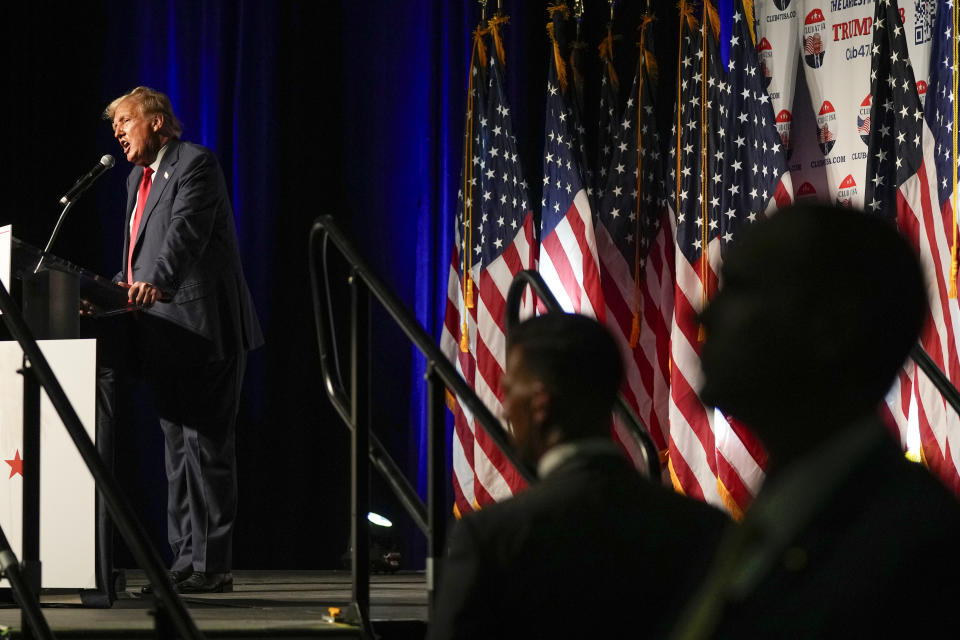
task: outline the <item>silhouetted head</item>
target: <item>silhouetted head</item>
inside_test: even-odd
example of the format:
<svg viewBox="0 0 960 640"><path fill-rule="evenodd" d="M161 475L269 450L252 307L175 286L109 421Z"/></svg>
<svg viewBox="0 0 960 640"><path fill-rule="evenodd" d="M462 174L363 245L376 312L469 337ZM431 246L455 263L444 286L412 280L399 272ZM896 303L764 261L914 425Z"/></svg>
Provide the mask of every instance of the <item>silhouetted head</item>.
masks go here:
<svg viewBox="0 0 960 640"><path fill-rule="evenodd" d="M820 442L839 425L875 411L917 338L928 308L921 269L913 249L889 223L875 216L822 205L804 204L785 209L750 230L730 251L721 270L721 289L701 317L707 335L702 355L704 381L701 398L751 426L771 450L791 448L799 442L795 430L805 428L804 442Z"/></svg>
<svg viewBox="0 0 960 640"><path fill-rule="evenodd" d="M534 464L547 449L558 443L590 437L609 437L610 415L622 378L622 363L619 351L611 335L596 321L581 315L550 313L524 321L514 328L508 337L506 368L501 383L504 395L504 409L513 429L514 438L520 453L527 463Z"/></svg>

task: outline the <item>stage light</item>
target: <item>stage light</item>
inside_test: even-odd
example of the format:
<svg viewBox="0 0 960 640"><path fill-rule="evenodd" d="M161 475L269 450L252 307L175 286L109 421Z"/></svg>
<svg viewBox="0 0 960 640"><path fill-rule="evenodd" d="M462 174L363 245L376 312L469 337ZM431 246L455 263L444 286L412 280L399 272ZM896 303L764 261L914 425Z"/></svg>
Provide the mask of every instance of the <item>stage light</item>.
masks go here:
<svg viewBox="0 0 960 640"><path fill-rule="evenodd" d="M393 525L391 521L387 518L383 516L373 512L369 512L367 516L368 521L373 524L377 526L384 527L392 527Z"/></svg>
<svg viewBox="0 0 960 640"><path fill-rule="evenodd" d="M375 512L368 512L367 516L370 551L370 570L374 572L393 573L400 569L402 564L402 555L400 551L400 542L397 531L390 519ZM342 557L343 568L349 568L353 549L349 547Z"/></svg>

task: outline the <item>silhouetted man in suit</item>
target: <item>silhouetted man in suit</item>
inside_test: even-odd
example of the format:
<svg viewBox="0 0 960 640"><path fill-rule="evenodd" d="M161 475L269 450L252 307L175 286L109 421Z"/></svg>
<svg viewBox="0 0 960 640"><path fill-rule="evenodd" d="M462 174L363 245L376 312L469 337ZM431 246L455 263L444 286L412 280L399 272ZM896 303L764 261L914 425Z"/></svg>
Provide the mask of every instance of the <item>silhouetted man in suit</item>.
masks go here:
<svg viewBox="0 0 960 640"><path fill-rule="evenodd" d="M509 335L505 373L502 380L504 406L520 456L536 468L541 481L511 499L464 516L452 534L428 637L433 638L598 638L629 630L631 637L661 635L667 622L704 572L718 533L727 520L721 512L673 493L639 476L610 438L611 411L622 376L622 362L613 338L597 322L584 316L552 313L523 322Z"/></svg>
<svg viewBox="0 0 960 640"><path fill-rule="evenodd" d="M677 638L947 637L934 633L948 627L955 638L960 627L954 612L960 577L960 504L923 466L907 461L876 412L916 340L928 309L921 268L911 248L890 223L878 217L820 205L803 205L782 211L753 228L730 251L722 269L721 288L702 316L706 337L702 357L704 375L703 400L746 422L762 440L769 454L768 478L740 526L724 537L709 576L675 632Z"/></svg>
<svg viewBox="0 0 960 640"><path fill-rule="evenodd" d="M166 472L168 483L168 536L174 558L169 575L179 591L189 593L232 590L232 537L237 505L236 486L235 423L247 352L263 343L260 329L241 266L229 195L219 163L209 149L179 140L182 128L165 94L141 86L111 102L104 112L127 159L135 166L128 177L122 272L115 279L128 289L130 301L146 308L131 321L131 359L151 386L164 435ZM129 369L117 373L106 367L101 372L99 429L110 432L119 395Z"/></svg>

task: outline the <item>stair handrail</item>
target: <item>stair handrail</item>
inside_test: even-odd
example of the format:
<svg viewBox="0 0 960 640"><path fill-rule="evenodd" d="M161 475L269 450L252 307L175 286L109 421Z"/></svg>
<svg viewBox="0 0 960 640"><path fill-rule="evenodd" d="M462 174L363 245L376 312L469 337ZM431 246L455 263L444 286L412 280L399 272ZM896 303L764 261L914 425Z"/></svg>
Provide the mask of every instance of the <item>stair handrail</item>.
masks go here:
<svg viewBox="0 0 960 640"><path fill-rule="evenodd" d="M948 404L960 415L960 392L950 381L944 373L924 349L921 344L917 343L911 348L910 357L927 376L931 381Z"/></svg>
<svg viewBox="0 0 960 640"><path fill-rule="evenodd" d="M310 238L311 256L324 236L331 239L351 267L353 277L359 278L394 320L397 325L433 366L435 374L472 414L478 425L487 433L524 480L530 483L535 482L535 474L517 455L507 433L500 423L439 348L434 338L427 333L413 315L382 280L368 265L364 258L357 252L331 216L325 215L317 218L311 230ZM341 403L346 396L343 386L334 381L330 371L329 362L332 352L325 338L325 332L318 327L318 340L321 350L321 363L325 384L328 390L335 389L334 393ZM318 275L315 270L315 261L311 258L311 277L315 293L318 288ZM314 311L320 325L323 314L318 312L319 302L315 299ZM343 406L337 409L342 418L346 412Z"/></svg>
<svg viewBox="0 0 960 640"><path fill-rule="evenodd" d="M358 625L365 636L374 636L369 624L369 566L367 562L366 514L369 506L368 460L372 460L428 540L427 567L428 606L432 607L441 569L446 521L450 514L443 498L449 479L445 474L445 392L450 391L473 417L478 428L483 430L520 477L532 485L536 475L517 455L506 431L408 309L370 267L341 230L332 216L324 215L315 220L309 235L309 265L323 385L336 411L351 431L351 533L353 597L345 619ZM425 358L428 399L428 473L427 502L426 506L369 427L369 299L371 295L377 301ZM326 316L330 307L326 254L328 242L334 245L348 266L351 294L350 389L333 370L337 354L332 343L333 313L328 324Z"/></svg>
<svg viewBox="0 0 960 640"><path fill-rule="evenodd" d="M528 286L548 311L563 313L563 309L539 273L532 270L522 270L515 275L508 290L505 312L505 321L507 337L520 320L519 315L524 292ZM639 446L643 456L648 477L658 480L661 474L661 467L658 450L645 425L632 409L622 393L618 393L615 409Z"/></svg>

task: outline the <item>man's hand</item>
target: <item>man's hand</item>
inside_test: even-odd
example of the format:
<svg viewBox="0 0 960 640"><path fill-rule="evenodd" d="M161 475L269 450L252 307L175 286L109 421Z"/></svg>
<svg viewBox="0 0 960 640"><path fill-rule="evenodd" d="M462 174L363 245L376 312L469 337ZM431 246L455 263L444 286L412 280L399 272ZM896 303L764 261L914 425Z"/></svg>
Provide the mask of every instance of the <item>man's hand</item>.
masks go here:
<svg viewBox="0 0 960 640"><path fill-rule="evenodd" d="M152 284L147 282L137 281L128 287L128 299L131 303L145 307L151 306L162 297L159 289Z"/></svg>

